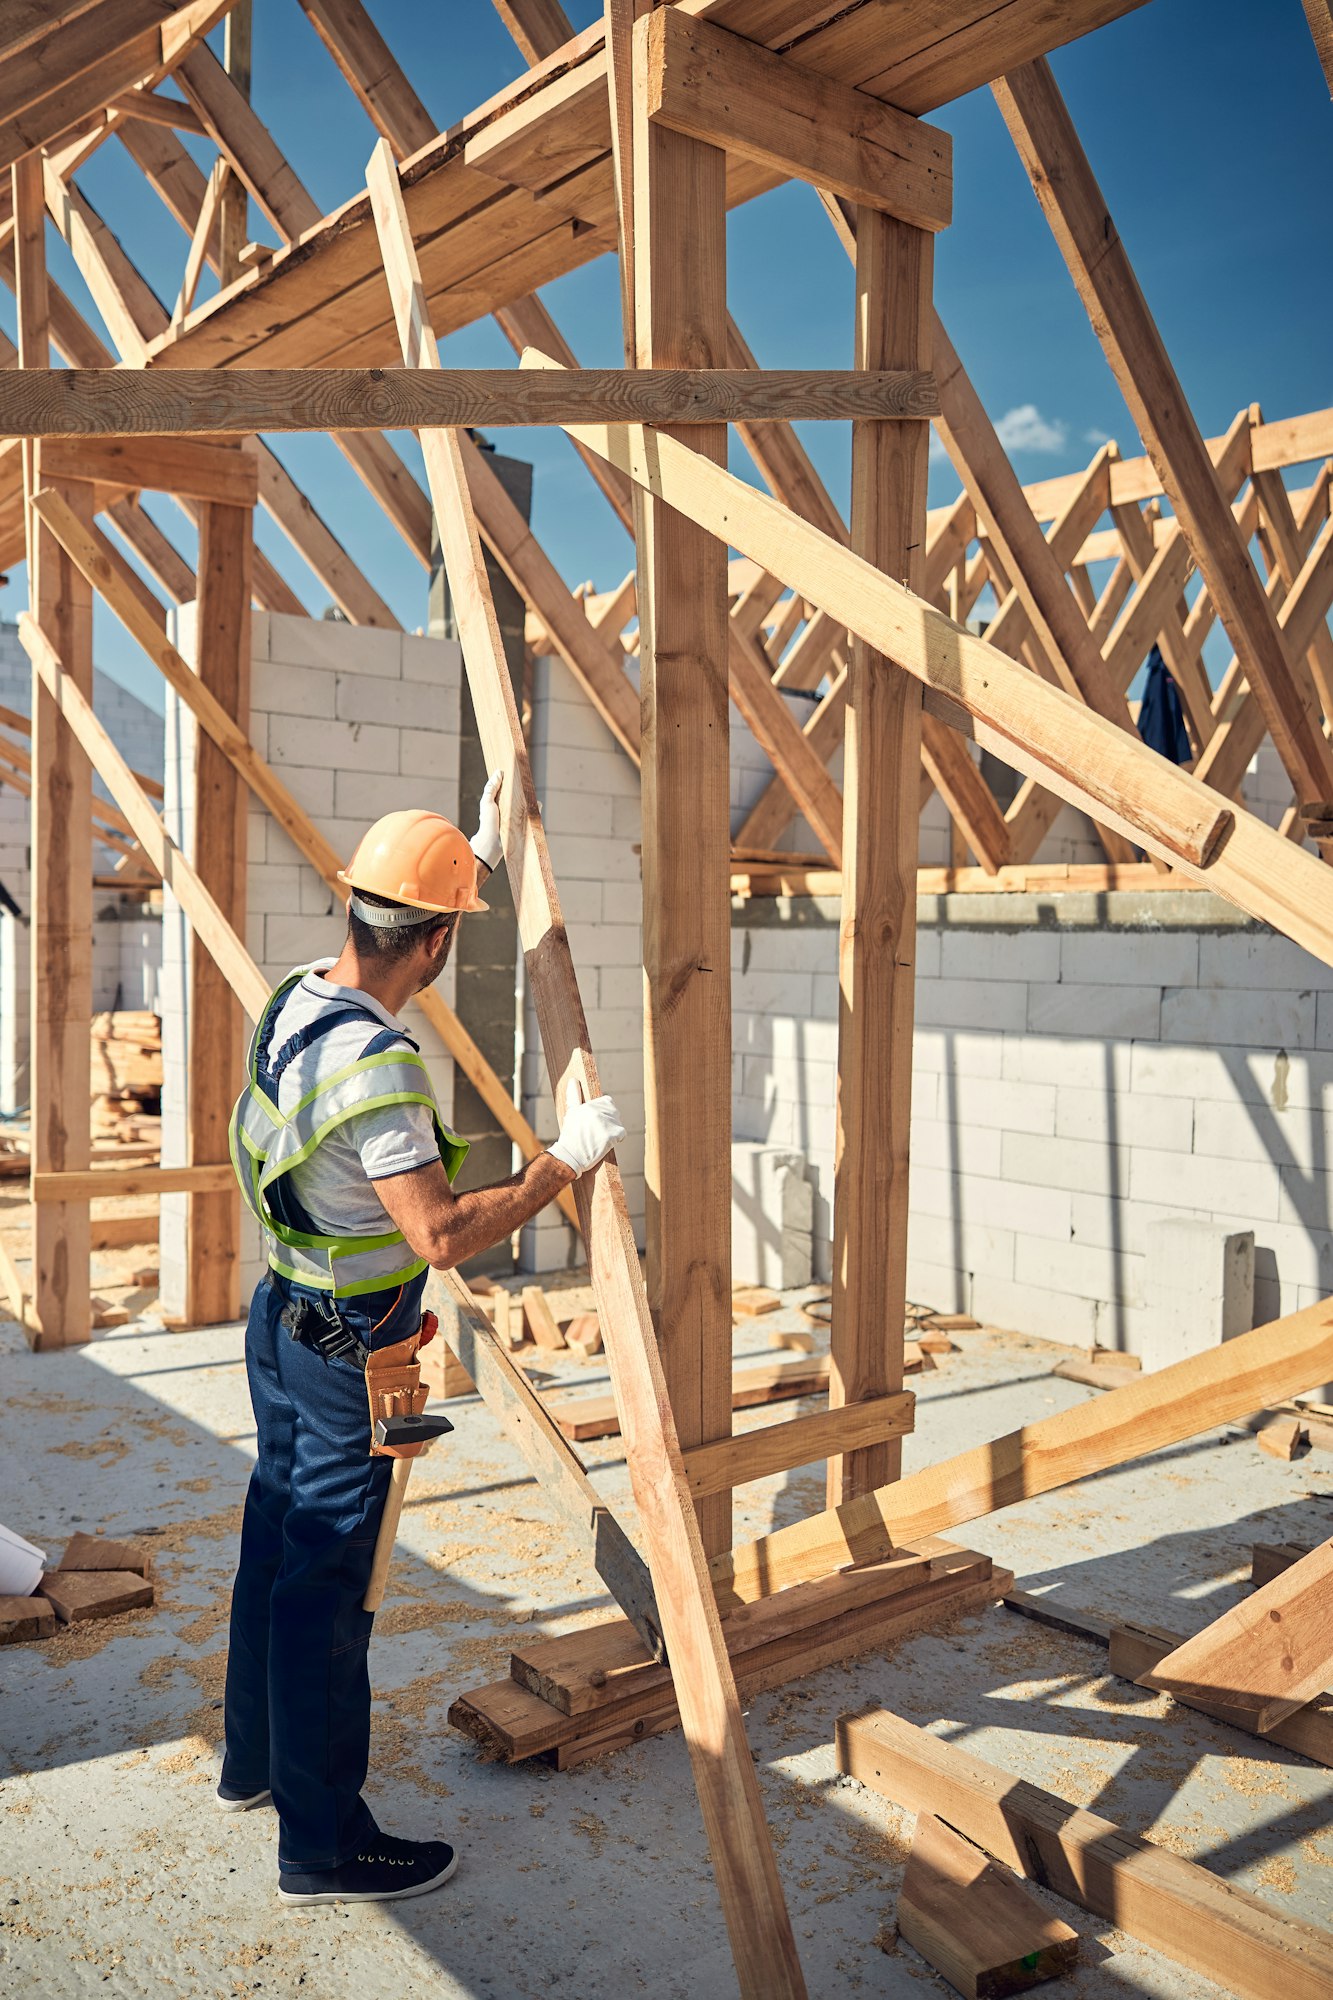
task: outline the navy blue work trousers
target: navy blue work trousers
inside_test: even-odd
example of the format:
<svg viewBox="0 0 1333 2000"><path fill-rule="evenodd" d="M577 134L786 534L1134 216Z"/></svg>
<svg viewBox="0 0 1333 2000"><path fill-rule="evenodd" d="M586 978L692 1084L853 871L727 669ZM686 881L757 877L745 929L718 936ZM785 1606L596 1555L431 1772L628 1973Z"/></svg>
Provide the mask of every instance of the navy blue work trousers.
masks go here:
<svg viewBox="0 0 1333 2000"><path fill-rule="evenodd" d="M271 1788L280 1821L279 1868L283 1873L331 1869L352 1859L377 1827L361 1795L368 1764L371 1698L367 1655L373 1616L362 1608L393 1461L369 1453L370 1425L364 1372L349 1359L326 1359L293 1338L280 1316L291 1301L319 1296L272 1274L256 1288L247 1321L246 1364L258 1436L258 1455L245 1502L238 1571L233 1590L225 1703L224 1786L242 1795ZM403 1288L339 1302L339 1313L366 1347L374 1349L402 1339L419 1327L424 1275Z"/></svg>

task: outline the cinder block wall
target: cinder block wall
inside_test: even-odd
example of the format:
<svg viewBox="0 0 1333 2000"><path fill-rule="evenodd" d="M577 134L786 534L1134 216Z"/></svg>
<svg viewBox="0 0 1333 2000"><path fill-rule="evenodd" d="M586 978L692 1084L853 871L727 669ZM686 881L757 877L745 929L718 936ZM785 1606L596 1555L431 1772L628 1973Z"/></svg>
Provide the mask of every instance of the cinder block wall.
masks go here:
<svg viewBox="0 0 1333 2000"><path fill-rule="evenodd" d="M1210 895L1158 893L1143 895L979 895L919 898L909 1280L912 1297L1068 1343L1138 1348L1153 1305L1144 1288L1147 1230L1175 1214L1207 1217L1225 1230L1255 1231L1257 1324L1333 1293L1333 1183L1323 1104L1333 1080L1333 971ZM809 1155L817 1182L816 1241L826 1275L832 1203L838 908L830 903L765 901L738 912L733 933L737 1136L794 1146Z"/></svg>
<svg viewBox="0 0 1333 2000"><path fill-rule="evenodd" d="M419 804L458 818L458 727L461 656L457 643L333 622L254 612L251 738L338 853L348 857L368 824L385 812ZM247 948L274 984L294 966L338 952L344 931L341 906L278 825L252 799L248 825ZM163 1022L164 1059L163 1164L183 1163L186 1144L186 970L192 942L178 905L168 896L164 925ZM192 853L195 832L182 805L193 793L194 725L189 715L168 695L167 817L173 832ZM163 1311L181 1311L185 1281L185 1198L162 1198L161 1283ZM412 1032L421 1044L446 1119L452 1103L453 1064L434 1033L413 1008ZM242 1303L263 1271L257 1230L245 1224ZM176 644L193 658L195 605L178 612ZM454 996L451 967L437 989L447 1002Z"/></svg>

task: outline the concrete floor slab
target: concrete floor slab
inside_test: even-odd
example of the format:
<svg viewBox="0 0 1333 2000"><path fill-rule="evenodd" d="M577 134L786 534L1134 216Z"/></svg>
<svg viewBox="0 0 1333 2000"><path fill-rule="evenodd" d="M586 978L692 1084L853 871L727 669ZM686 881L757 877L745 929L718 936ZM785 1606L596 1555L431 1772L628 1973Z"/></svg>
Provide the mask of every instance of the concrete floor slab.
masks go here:
<svg viewBox="0 0 1333 2000"><path fill-rule="evenodd" d="M672 1734L573 1773L489 1764L444 1721L454 1694L504 1673L515 1640L574 1629L607 1611L594 1574L569 1551L538 1490L475 1397L449 1405L457 1431L414 1471L399 1552L370 1653L376 1695L370 1800L388 1831L453 1838L463 1854L457 1877L439 1894L398 1906L286 1911L276 1903L274 1815L223 1816L214 1808L228 1591L253 1440L238 1327L171 1335L140 1323L67 1353L30 1355L15 1327L0 1329L6 1396L0 1412L0 1518L56 1555L74 1527L148 1540L157 1570L156 1608L0 1652L0 1976L5 1990L64 1996L289 1995L514 2000L555 1993L577 2000L721 2000L736 1990L682 1739ZM1104 1650L996 1609L754 1699L749 1730L811 1995L909 1995L944 1987L891 1927L911 1819L836 1772L831 1744L838 1712L875 1701L1215 1869L1302 1919L1333 1924L1333 1774L1107 1678ZM1276 1464L1242 1436L1221 1432L975 1525L964 1538L1071 1606L1196 1629L1241 1593L1252 1541L1315 1541L1333 1532L1333 1458ZM964 1336L935 1373L917 1377L918 1426L905 1451L908 1470L1097 1393L1049 1376L1050 1346L989 1332ZM1085 1962L1060 1990L1083 2000L1203 2000L1218 1990L1052 1897L1083 1937ZM822 1505L821 1468L747 1487L737 1506L738 1534L756 1533ZM617 1439L584 1447L597 1486L633 1520ZM604 1365L542 1355L544 1373L596 1394L606 1387ZM738 1351L768 1354L772 1318L741 1328ZM745 1429L812 1406L796 1404L743 1413Z"/></svg>

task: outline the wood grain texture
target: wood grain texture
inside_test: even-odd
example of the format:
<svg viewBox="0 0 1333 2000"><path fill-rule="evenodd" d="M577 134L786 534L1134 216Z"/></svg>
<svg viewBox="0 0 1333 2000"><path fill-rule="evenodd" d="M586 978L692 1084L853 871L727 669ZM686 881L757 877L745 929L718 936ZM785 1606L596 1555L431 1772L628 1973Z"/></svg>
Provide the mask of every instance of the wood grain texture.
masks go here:
<svg viewBox="0 0 1333 2000"><path fill-rule="evenodd" d="M934 379L928 370L754 372L717 366L645 367L639 370L577 370L565 375L522 374L510 369L447 370L329 369L180 370L157 374L93 370L9 371L0 376L0 431L6 435L70 438L224 435L313 431L352 433L430 427L472 428L633 421L679 425L889 418L927 422L938 408Z"/></svg>
<svg viewBox="0 0 1333 2000"><path fill-rule="evenodd" d="M1079 1936L1024 1889L1015 1875L934 1814L922 1811L918 1815L895 1914L898 1933L967 2000L999 2000L1069 1971L1078 1960Z"/></svg>
<svg viewBox="0 0 1333 2000"><path fill-rule="evenodd" d="M251 662L251 509L209 502L204 508L200 538L196 651L198 679L242 734L249 733ZM191 940L189 970L187 1081L187 1165L208 1163L227 1156L230 1111L244 1076L244 1015L220 966ZM193 845L197 875L238 937L245 934L248 905L246 870L249 791L234 764L205 731L196 729L192 807ZM189 1326L225 1323L238 1317L241 1226L239 1189L186 1196L186 1275L182 1314Z"/></svg>
<svg viewBox="0 0 1333 2000"><path fill-rule="evenodd" d="M1323 1691L1281 1720L1263 1729L1261 1741L1295 1752L1327 1767L1333 1767L1333 1696ZM1159 1663L1185 1643L1179 1635L1156 1627L1124 1623L1110 1625L1108 1636L1108 1667L1112 1674L1143 1685ZM1255 1737L1255 1708L1231 1707L1196 1688L1170 1687L1171 1698Z"/></svg>
<svg viewBox="0 0 1333 2000"><path fill-rule="evenodd" d="M1242 1713L1252 1719L1252 1727L1261 1735L1290 1716L1333 1682L1333 1539L1321 1545L1174 1650L1139 1678L1140 1684Z"/></svg>
<svg viewBox="0 0 1333 2000"><path fill-rule="evenodd" d="M837 1721L838 1767L905 1808L936 1813L998 1860L1118 1926L1176 1963L1206 1975L1239 2000L1323 2000L1333 1982L1333 1934L1286 1917L1280 1910L1174 1853L944 1742L881 1709Z"/></svg>
<svg viewBox="0 0 1333 2000"><path fill-rule="evenodd" d="M800 179L926 231L946 228L952 216L952 142L949 135L801 64L799 47L794 58L777 55L670 6L656 10L647 42L648 116L685 135L745 157L788 178Z"/></svg>
<svg viewBox="0 0 1333 2000"><path fill-rule="evenodd" d="M612 1155L575 1185L592 1278L626 1439L627 1457L716 1875L743 1994L801 1997L804 1987L691 1500L621 1180ZM500 801L504 848L549 1075L562 1102L567 1082L576 1078L587 1096L600 1094L586 1023L486 574L464 466L454 433L433 430L421 439L487 765L504 773ZM371 199L406 365L438 367L438 354L396 171L387 142L381 141L368 171Z"/></svg>
<svg viewBox="0 0 1333 2000"><path fill-rule="evenodd" d="M1019 770L1036 775L1044 785L1333 963L1333 891L1319 862L1242 810L1238 810L1079 702L991 648L856 556L666 434L585 426L578 433L643 486L713 528L744 554L839 619L924 684L926 706Z"/></svg>
<svg viewBox="0 0 1333 2000"><path fill-rule="evenodd" d="M879 1559L924 1534L936 1534L1261 1409L1333 1377L1333 1303L1324 1302L1227 1342L1224 1346L1156 1371L1137 1383L1109 1391L1096 1400L1041 1420L824 1513L776 1531L712 1564L720 1602L747 1600L853 1562Z"/></svg>
<svg viewBox="0 0 1333 2000"><path fill-rule="evenodd" d="M858 635L853 639L845 720L843 897L839 943L839 1007L829 1391L830 1410L902 1390L908 1207L921 722L921 689ZM930 362L934 246L925 230L863 208L857 230L855 354L862 367ZM853 550L910 590L923 586L928 438L903 425L857 424L852 435L851 541ZM899 1440L886 1440L828 1460L826 1505L835 1506L898 1477L902 1460Z"/></svg>
<svg viewBox="0 0 1333 2000"><path fill-rule="evenodd" d="M689 1448L731 1434L731 1034L729 676L726 549L699 524L650 497L641 509L637 556L642 718L642 824L647 1289L681 1445ZM710 367L726 360L725 165L722 152L650 121L648 60L655 15L648 15L634 27L633 178L634 298L638 366ZM704 1547L710 1555L731 1543L731 1496L723 1490L696 1502ZM691 433L697 452L718 465L726 463L726 431L718 425Z"/></svg>
<svg viewBox="0 0 1333 2000"><path fill-rule="evenodd" d="M902 1436L913 1428L914 1397L900 1393L850 1403L685 1450L684 1459L691 1489L696 1495L724 1489L822 1460L831 1453L850 1453Z"/></svg>

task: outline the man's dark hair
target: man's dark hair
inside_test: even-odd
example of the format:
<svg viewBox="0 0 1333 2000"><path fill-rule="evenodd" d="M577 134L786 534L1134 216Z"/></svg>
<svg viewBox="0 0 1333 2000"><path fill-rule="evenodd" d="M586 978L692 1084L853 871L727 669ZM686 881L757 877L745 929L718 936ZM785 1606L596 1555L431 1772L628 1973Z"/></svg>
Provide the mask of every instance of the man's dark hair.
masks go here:
<svg viewBox="0 0 1333 2000"><path fill-rule="evenodd" d="M348 935L361 958L377 958L384 963L409 959L420 943L432 941L442 928L452 931L457 923L457 913L435 915L420 924L390 928L382 928L366 923L348 907ZM357 889L358 900L377 909L399 907L390 899Z"/></svg>

